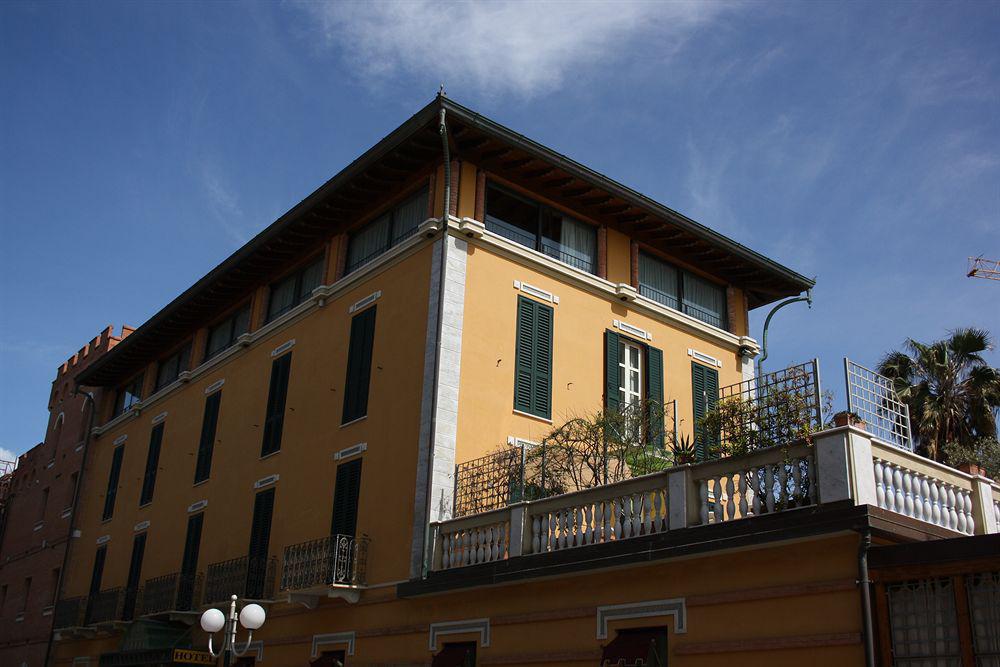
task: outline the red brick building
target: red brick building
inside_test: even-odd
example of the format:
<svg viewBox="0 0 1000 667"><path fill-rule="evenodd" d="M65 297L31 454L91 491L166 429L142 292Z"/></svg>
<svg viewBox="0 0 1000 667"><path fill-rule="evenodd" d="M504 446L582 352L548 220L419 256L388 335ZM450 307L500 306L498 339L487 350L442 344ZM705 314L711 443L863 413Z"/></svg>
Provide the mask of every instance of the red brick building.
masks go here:
<svg viewBox="0 0 1000 667"><path fill-rule="evenodd" d="M0 556L0 665L15 667L41 667L45 661L63 564L72 527L72 513L78 481L85 454L93 404L85 388L75 389L76 375L130 333L132 329L123 327L121 336L115 336L110 326L59 367L53 383L48 405L49 417L43 441L20 456L15 469L7 474L0 487ZM99 402L101 397L95 394L93 398Z"/></svg>

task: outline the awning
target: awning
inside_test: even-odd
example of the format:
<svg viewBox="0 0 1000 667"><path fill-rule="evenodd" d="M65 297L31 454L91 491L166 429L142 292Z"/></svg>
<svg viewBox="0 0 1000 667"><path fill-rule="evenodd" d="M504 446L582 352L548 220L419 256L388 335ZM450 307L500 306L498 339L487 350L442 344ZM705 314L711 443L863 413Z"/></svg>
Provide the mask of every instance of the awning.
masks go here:
<svg viewBox="0 0 1000 667"><path fill-rule="evenodd" d="M603 650L601 663L602 667L666 667L666 628L643 628L639 629L620 630L615 638Z"/></svg>

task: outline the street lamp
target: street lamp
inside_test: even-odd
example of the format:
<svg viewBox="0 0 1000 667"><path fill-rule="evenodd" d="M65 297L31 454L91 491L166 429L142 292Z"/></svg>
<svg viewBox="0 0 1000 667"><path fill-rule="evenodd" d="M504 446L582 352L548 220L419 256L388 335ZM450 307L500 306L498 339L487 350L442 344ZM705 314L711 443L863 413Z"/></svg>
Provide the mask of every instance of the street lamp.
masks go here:
<svg viewBox="0 0 1000 667"><path fill-rule="evenodd" d="M232 655L239 657L245 654L249 648L252 640L252 633L263 625L266 617L264 609L258 604L246 604L237 616L236 608L237 596L232 594L228 619L221 610L213 608L207 610L202 614L200 622L201 628L209 635L208 646L210 654L215 658L224 655L223 664L228 667ZM236 641L237 622L249 631L245 646L241 649L237 649ZM213 649L212 640L213 634L225 628L222 646L218 654Z"/></svg>

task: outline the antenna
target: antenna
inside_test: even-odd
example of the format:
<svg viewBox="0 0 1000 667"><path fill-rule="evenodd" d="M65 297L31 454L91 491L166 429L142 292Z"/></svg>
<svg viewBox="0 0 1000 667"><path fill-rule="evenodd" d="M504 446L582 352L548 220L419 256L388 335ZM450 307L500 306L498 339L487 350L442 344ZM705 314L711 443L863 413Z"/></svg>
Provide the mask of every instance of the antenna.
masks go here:
<svg viewBox="0 0 1000 667"><path fill-rule="evenodd" d="M966 277L974 277L1000 281L1000 260L993 260L985 259L981 256L977 257L969 257L969 269Z"/></svg>

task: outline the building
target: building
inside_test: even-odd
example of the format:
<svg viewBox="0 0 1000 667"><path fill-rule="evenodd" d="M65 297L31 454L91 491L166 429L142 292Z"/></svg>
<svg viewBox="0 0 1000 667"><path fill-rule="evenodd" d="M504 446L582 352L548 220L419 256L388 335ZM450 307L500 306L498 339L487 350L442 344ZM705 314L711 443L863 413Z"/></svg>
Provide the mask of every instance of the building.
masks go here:
<svg viewBox="0 0 1000 667"><path fill-rule="evenodd" d="M758 344L748 336L748 311L811 288L813 281L440 95L167 306L79 377L82 383L107 389L87 459L75 546L56 614L55 665L167 664L202 659L208 639L196 624L201 609L224 605L231 595L264 602L269 615L239 664L593 664L604 660L666 664L860 664L876 639L859 588L859 544L886 545L997 531L1000 486L923 460L897 445L898 424L878 439L881 422L824 429L816 366L811 364L755 380L752 370ZM608 456L573 488L549 458L535 479L536 442L575 414L626 409L650 418L639 428L653 459L646 469L624 456ZM718 461L705 456L716 437L697 424L723 398L757 396L773 384L803 398L810 436ZM663 469L666 442L695 442L695 463Z"/></svg>
<svg viewBox="0 0 1000 667"><path fill-rule="evenodd" d="M109 326L60 367L53 382L48 405L49 417L43 441L20 456L15 469L6 476L5 500L0 505L0 656L0 665L39 667L44 664L52 629L53 614L71 527L75 493L83 459L87 428L91 428L92 404L85 389L79 391L75 381L80 372L117 344L131 330L124 328L121 336L115 336ZM93 395L100 399L98 389Z"/></svg>

